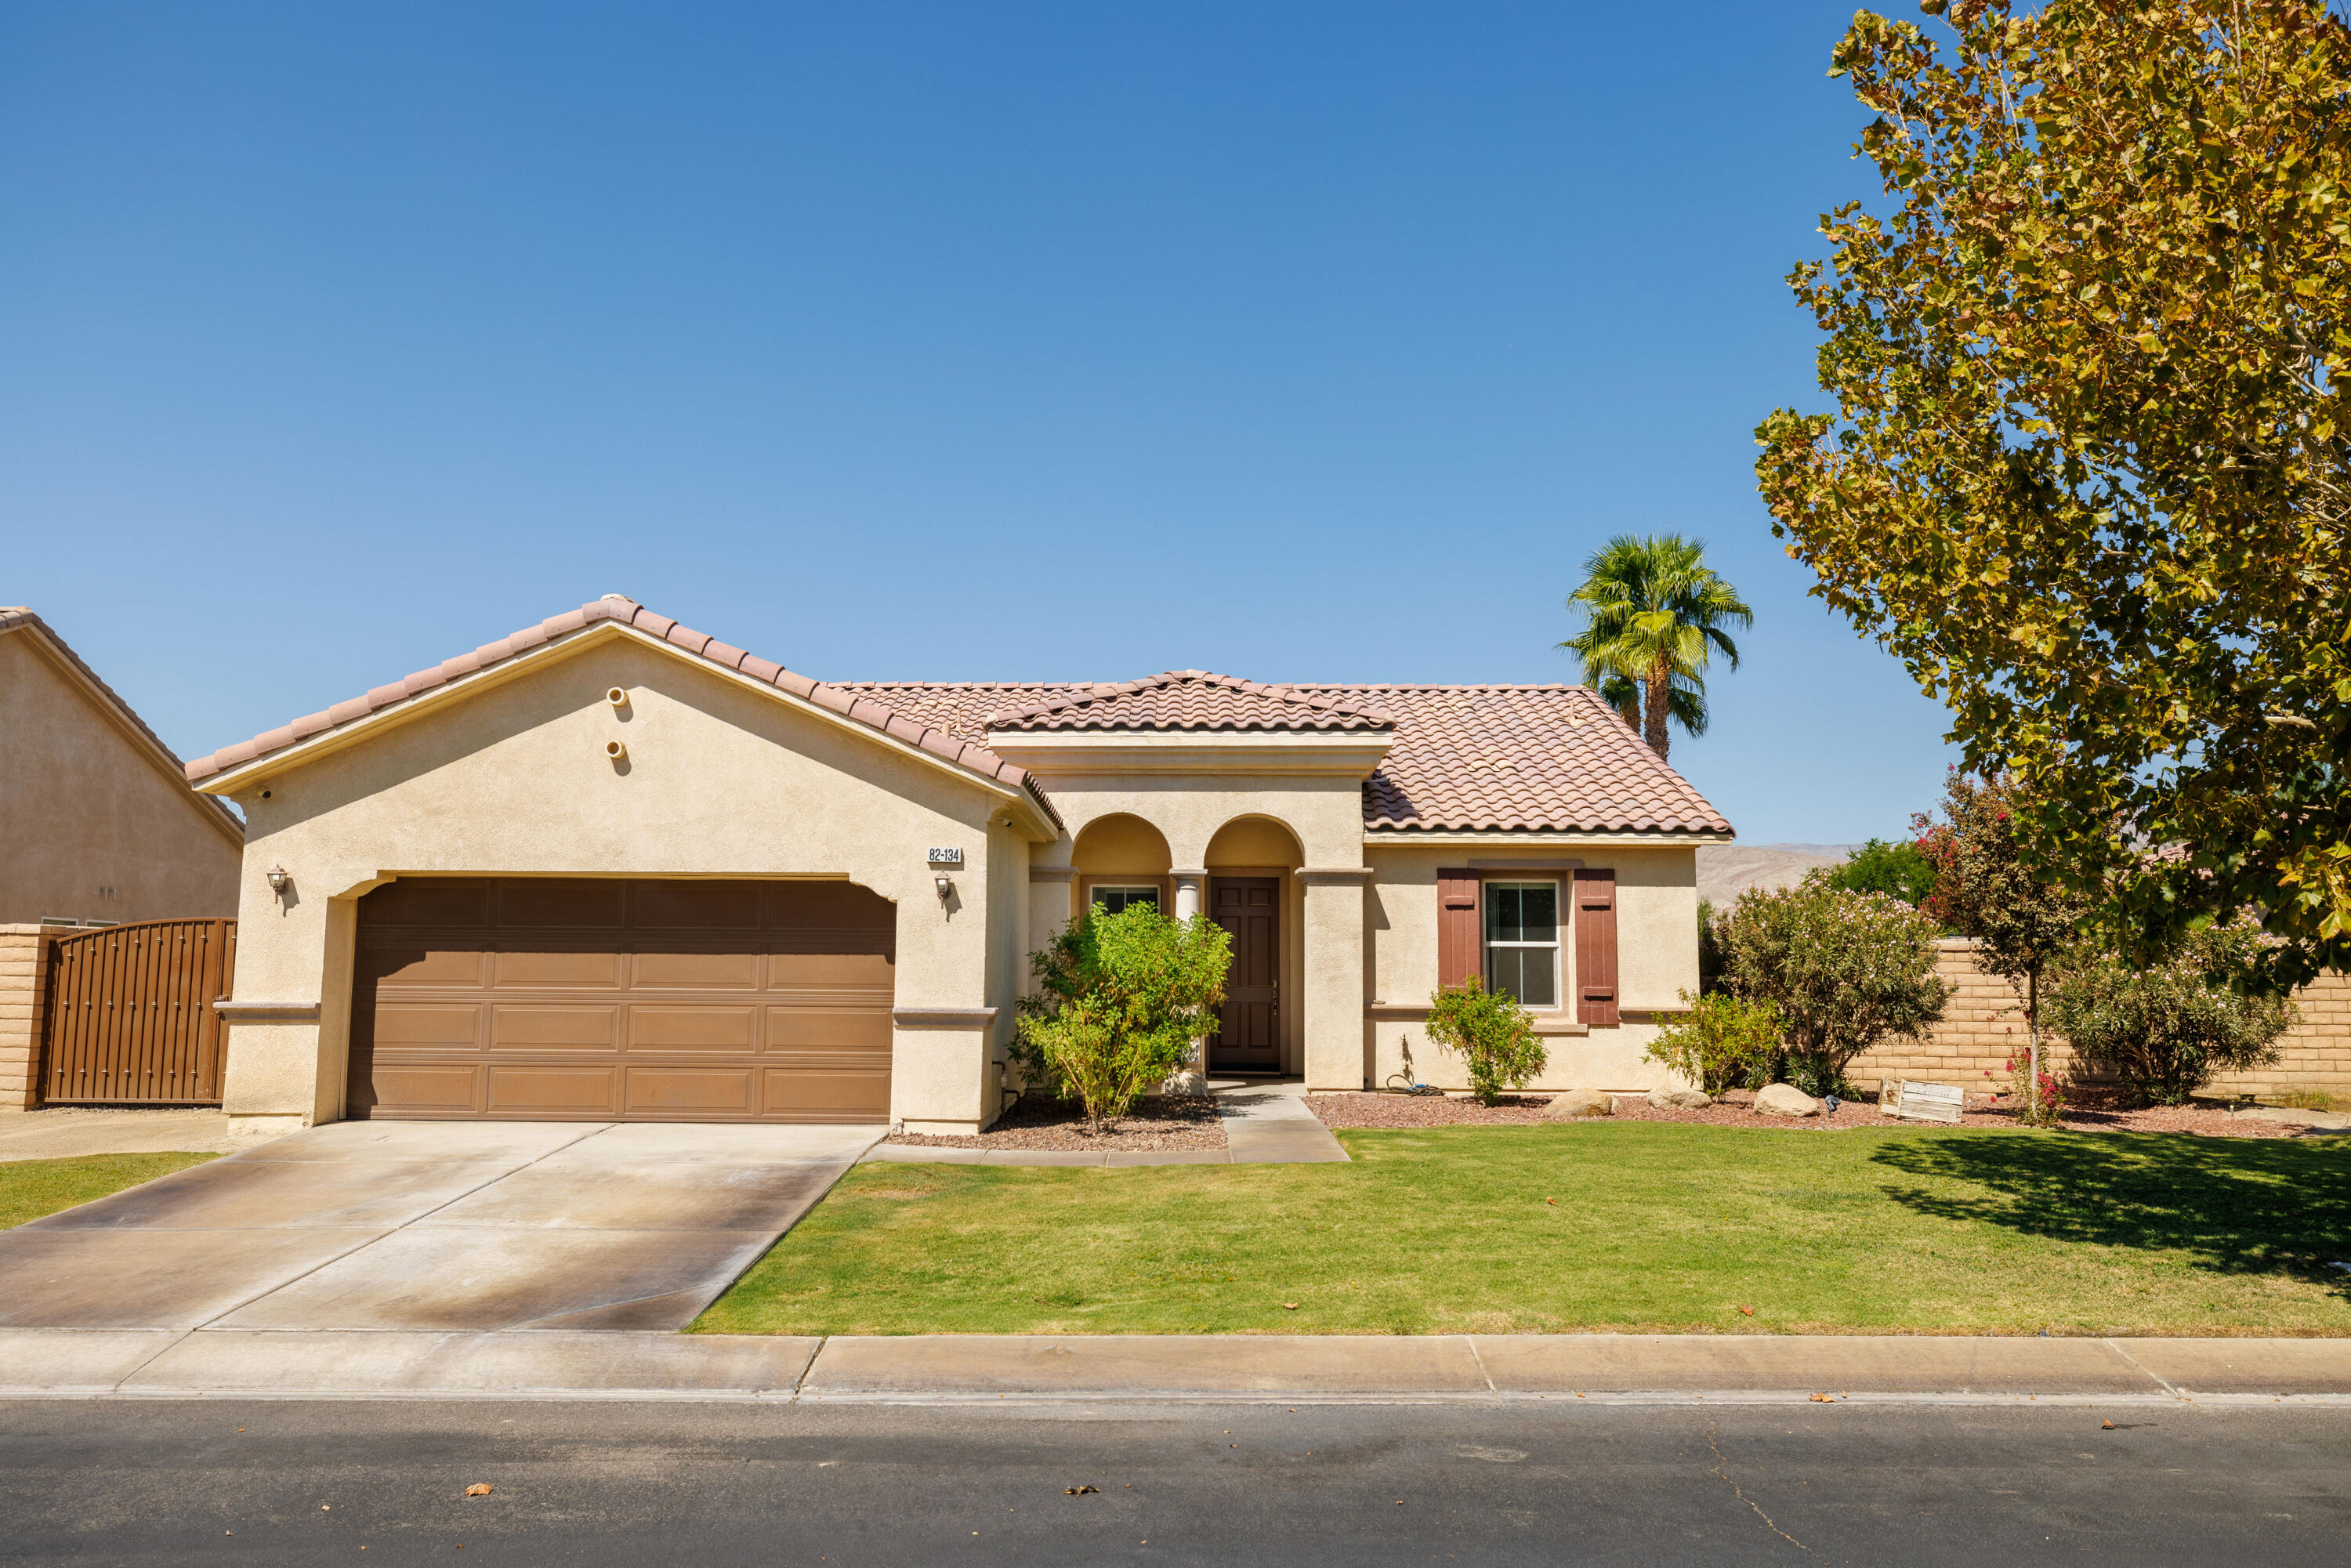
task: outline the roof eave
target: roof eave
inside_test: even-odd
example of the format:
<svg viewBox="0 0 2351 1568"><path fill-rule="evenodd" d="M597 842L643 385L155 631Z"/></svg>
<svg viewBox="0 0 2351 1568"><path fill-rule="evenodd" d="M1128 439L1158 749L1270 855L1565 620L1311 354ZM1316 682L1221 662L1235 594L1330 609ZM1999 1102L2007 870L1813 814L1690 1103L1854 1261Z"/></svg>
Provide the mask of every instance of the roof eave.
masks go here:
<svg viewBox="0 0 2351 1568"><path fill-rule="evenodd" d="M982 789L1013 805L1030 835L1050 842L1062 831L1056 811L1031 779L1015 782L993 777L772 685L705 658L637 626L609 618L549 639L499 662L456 677L212 774L193 785L199 793L217 797L232 796L266 779L366 742L385 732L515 679L601 643L625 638L765 695L830 726L885 747L932 769Z"/></svg>

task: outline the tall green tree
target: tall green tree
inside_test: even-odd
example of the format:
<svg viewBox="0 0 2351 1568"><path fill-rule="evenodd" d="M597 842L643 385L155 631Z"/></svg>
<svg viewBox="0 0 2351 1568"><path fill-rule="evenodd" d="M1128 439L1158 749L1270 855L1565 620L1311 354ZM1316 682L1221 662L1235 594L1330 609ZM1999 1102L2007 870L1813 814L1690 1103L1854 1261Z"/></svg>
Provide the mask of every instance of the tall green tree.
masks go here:
<svg viewBox="0 0 2351 1568"><path fill-rule="evenodd" d="M1750 628L1753 616L1734 588L1704 564L1704 544L1676 534L1614 537L1585 561L1585 580L1569 599L1569 608L1583 616L1583 630L1557 646L1580 655L1585 679L1641 733L1660 759L1669 753L1669 720L1693 736L1704 733L1708 720L1704 678L1711 655L1719 652L1735 671L1740 655L1726 627Z"/></svg>
<svg viewBox="0 0 2351 1568"><path fill-rule="evenodd" d="M2351 960L2351 30L2319 0L1959 0L1935 30L1861 12L1832 60L1874 116L1857 146L1881 176L1884 202L1846 204L1822 219L1830 256L1795 268L1790 281L1825 334L1817 366L1834 413L1775 413L1758 428L1760 487L1791 554L1817 573L1816 593L1901 657L1926 693L1949 704L1969 771L2027 785L2023 840L2040 867L2095 898L2127 954L2151 962L2201 917L2254 906L2275 938L2258 957L2273 988Z"/></svg>

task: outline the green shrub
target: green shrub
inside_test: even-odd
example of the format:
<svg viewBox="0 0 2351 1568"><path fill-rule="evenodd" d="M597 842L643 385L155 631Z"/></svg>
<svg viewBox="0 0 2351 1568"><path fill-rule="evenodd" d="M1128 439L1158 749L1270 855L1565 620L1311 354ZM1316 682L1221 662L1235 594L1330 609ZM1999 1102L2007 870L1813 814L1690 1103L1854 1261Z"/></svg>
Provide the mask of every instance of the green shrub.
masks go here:
<svg viewBox="0 0 2351 1568"><path fill-rule="evenodd" d="M1783 1024L1777 1009L1769 1001L1753 1001L1719 992L1693 998L1684 990L1680 998L1691 1007L1687 1016L1666 1026L1647 1050L1647 1058L1663 1063L1712 1094L1740 1087L1759 1088L1771 1082L1770 1074L1781 1048Z"/></svg>
<svg viewBox="0 0 2351 1568"><path fill-rule="evenodd" d="M1845 892L1815 871L1792 889L1748 889L1715 925L1725 964L1723 988L1734 997L1775 1007L1782 1021L1785 1079L1809 1094L1853 1094L1844 1074L1850 1060L1887 1037L1915 1034L1938 1019L1952 990L1936 975L1936 920L1888 894Z"/></svg>
<svg viewBox="0 0 2351 1568"><path fill-rule="evenodd" d="M2194 930L2167 961L2139 971L2103 955L2074 966L2058 979L2048 1009L2052 1027L2070 1041L2080 1064L2113 1075L2150 1103L2181 1104L2216 1072L2270 1065L2278 1058L2273 1043L2295 1022L2295 1009L2290 999L2241 989L2263 941L2260 929L2250 917Z"/></svg>
<svg viewBox="0 0 2351 1568"><path fill-rule="evenodd" d="M1547 1053L1534 1031L1532 1016L1509 994L1487 991L1480 978L1473 976L1457 986L1440 988L1432 997L1426 1031L1431 1040L1459 1054L1466 1062L1473 1093L1486 1105L1496 1103L1503 1088L1519 1089L1531 1081L1547 1064Z"/></svg>
<svg viewBox="0 0 2351 1568"><path fill-rule="evenodd" d="M1206 918L1174 920L1140 903L1114 915L1092 908L1070 923L1048 947L1030 956L1040 988L1019 1002L1019 1030L1009 1051L1025 1081L1042 1085L1059 1098L1081 1102L1091 1127L1101 1131L1191 1058L1194 1041L1216 1030L1229 962L1229 936Z"/></svg>

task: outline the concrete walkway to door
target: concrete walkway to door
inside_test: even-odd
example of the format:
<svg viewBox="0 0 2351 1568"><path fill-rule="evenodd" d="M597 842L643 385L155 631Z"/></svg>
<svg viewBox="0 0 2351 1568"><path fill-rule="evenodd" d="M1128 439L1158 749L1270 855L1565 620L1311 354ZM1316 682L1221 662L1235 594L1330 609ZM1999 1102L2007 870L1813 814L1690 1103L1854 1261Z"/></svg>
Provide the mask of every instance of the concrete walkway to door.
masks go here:
<svg viewBox="0 0 2351 1568"><path fill-rule="evenodd" d="M687 1324L818 1201L884 1130L875 1127L722 1124L359 1122L322 1125L0 1233L0 1328L357 1331L675 1330Z"/></svg>

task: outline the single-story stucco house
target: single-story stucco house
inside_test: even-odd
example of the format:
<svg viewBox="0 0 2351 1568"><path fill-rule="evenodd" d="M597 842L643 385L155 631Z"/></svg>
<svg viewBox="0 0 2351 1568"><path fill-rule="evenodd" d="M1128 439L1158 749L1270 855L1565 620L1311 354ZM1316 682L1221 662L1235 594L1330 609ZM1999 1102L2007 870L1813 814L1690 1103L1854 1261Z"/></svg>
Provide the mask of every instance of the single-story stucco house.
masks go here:
<svg viewBox="0 0 2351 1568"><path fill-rule="evenodd" d="M1270 686L1186 670L1120 685L819 683L611 596L188 765L199 789L236 801L248 822L225 1103L234 1116L312 1123L349 1116L887 1122L936 1134L976 1131L1006 1104L1006 1050L1031 953L1086 903L1154 902L1177 915L1207 914L1235 934L1236 966L1209 1071L1301 1075L1311 1087L1358 1090L1398 1072L1459 1085L1460 1063L1425 1040L1426 1004L1439 982L1482 973L1533 1009L1551 1052L1540 1087L1645 1088L1667 1080L1644 1051L1697 979L1695 846L1730 840L1730 824L1589 690L1572 686Z"/></svg>
<svg viewBox="0 0 2351 1568"><path fill-rule="evenodd" d="M6 775L0 781L0 925L93 925L191 916L226 916L235 914L244 827L225 804L191 790L181 762L128 704L36 612L0 606L0 736Z"/></svg>

